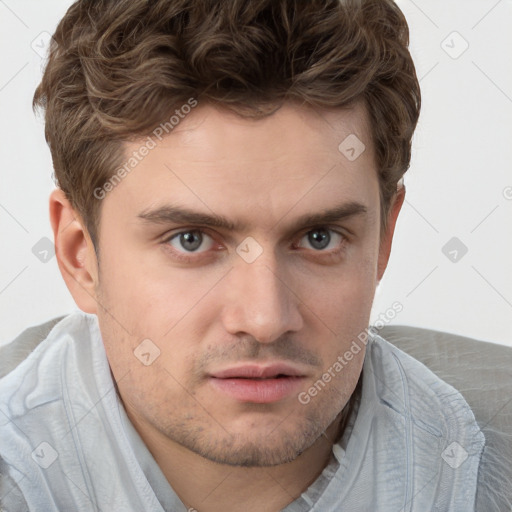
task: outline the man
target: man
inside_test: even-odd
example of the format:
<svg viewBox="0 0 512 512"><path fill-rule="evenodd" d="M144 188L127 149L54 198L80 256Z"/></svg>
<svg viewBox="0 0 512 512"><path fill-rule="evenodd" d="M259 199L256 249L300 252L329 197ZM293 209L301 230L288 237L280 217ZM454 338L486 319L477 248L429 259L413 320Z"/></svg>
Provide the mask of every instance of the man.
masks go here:
<svg viewBox="0 0 512 512"><path fill-rule="evenodd" d="M72 5L56 30L47 67L33 101L46 112L46 131L59 187L50 195L50 215L60 271L80 310L59 322L34 352L3 379L1 450L6 510L223 511L445 510L466 512L473 509L483 436L462 396L419 363L367 329L373 297L388 262L395 224L406 193L401 178L409 166L411 139L421 107L419 86L408 49L408 25L392 1L190 0L80 1ZM456 469L444 463L441 453L452 441L464 447L468 459Z"/></svg>

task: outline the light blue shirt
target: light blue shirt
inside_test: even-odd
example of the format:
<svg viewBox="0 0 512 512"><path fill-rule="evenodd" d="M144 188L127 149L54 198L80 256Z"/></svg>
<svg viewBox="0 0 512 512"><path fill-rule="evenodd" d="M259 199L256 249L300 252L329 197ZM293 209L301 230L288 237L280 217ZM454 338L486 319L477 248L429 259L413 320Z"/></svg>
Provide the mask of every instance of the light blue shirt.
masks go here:
<svg viewBox="0 0 512 512"><path fill-rule="evenodd" d="M0 407L0 447L2 483L0 491L3 510L8 512L31 511L61 511L186 512L186 508L176 495L127 417L113 383L96 316L78 312L66 317L55 326L45 340L15 369L0 381L2 396ZM363 368L361 393L342 438L333 447L331 459L317 480L296 500L285 508L286 512L314 511L399 512L472 512L474 507L478 470L485 440L468 405L460 394L420 363L376 335L369 337Z"/></svg>

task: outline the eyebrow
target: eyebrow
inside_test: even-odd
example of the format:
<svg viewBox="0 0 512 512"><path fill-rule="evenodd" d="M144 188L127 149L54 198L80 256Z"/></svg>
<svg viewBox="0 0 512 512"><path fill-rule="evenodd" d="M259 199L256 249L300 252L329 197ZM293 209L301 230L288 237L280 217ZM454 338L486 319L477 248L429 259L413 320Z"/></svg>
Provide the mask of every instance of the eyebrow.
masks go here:
<svg viewBox="0 0 512 512"><path fill-rule="evenodd" d="M170 205L150 209L145 209L136 216L146 224L186 224L220 228L230 231L244 231L248 226L244 223L231 221L225 217L212 212L206 213L196 211L181 207ZM294 228L301 227L319 225L335 222L357 216L361 216L367 214L367 208L364 204L354 201L350 201L322 211L317 213L306 214L294 220L293 225ZM282 219L276 223L276 225L280 223Z"/></svg>

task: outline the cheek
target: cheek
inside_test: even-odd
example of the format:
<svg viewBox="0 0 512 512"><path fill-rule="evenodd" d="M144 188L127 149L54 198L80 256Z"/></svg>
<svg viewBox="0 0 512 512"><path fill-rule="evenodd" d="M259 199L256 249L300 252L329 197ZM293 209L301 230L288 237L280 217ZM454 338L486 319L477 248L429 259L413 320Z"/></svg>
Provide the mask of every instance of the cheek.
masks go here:
<svg viewBox="0 0 512 512"><path fill-rule="evenodd" d="M107 356L112 371L126 405L137 411L144 411L149 407L156 407L163 403L165 393L180 396L192 372L195 353L191 337L197 336L189 327L185 321L179 322L181 311L170 319L173 312L170 306L159 309L153 308L145 300L131 301L124 297L116 301L119 296L112 295L104 297L106 309L98 312L98 319ZM114 287L112 286L107 289L112 292Z"/></svg>
<svg viewBox="0 0 512 512"><path fill-rule="evenodd" d="M329 275L315 283L315 279L309 278L302 283L303 289L302 296L307 297L304 313L307 317L305 324L314 343L314 348L321 357L324 364L323 373L330 368L338 378L333 379L332 387L350 394L357 381L364 358L364 345L357 342L361 335L366 333L369 322L376 284L376 262L377 252L375 248L370 248L364 258L361 250L358 260L340 266L334 272L331 268ZM339 372L332 370L334 364L343 366ZM354 342L358 345L349 355ZM347 359L343 358L347 353ZM342 363L338 361L342 357Z"/></svg>
<svg viewBox="0 0 512 512"><path fill-rule="evenodd" d="M376 277L377 255L376 251L372 250L364 256L362 253L351 261L341 265L335 269L332 268L315 276L308 276L300 280L301 296L306 298L305 303L311 310L333 330L337 333L341 333L346 325L359 325L367 323L374 296L376 284Z"/></svg>
<svg viewBox="0 0 512 512"><path fill-rule="evenodd" d="M187 319L191 311L202 307L202 300L215 286L229 269L221 266L210 266L207 272L199 268L181 268L171 265L163 252L156 248L144 254L140 251L128 251L129 257L110 253L101 260L101 288L108 301L110 310L128 331L147 337L162 338L179 323Z"/></svg>
<svg viewBox="0 0 512 512"><path fill-rule="evenodd" d="M223 269L214 269L200 275L196 272L184 269L171 268L162 261L150 265L146 262L130 261L121 258L114 260L104 258L102 262L102 278L100 282L101 302L105 308L98 315L105 346L115 377L120 379L128 370L130 374L124 381L133 391L155 386L158 381L170 383L182 382L192 371L194 359L197 355L198 340L203 339L210 323L214 321L216 300L213 304L209 294L222 277ZM148 360L155 360L147 367Z"/></svg>

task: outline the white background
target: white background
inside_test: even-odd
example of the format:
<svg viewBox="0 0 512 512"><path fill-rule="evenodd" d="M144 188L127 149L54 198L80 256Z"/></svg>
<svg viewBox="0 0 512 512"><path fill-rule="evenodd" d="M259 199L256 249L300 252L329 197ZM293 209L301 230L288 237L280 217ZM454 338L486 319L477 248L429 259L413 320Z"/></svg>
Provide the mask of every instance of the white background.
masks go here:
<svg viewBox="0 0 512 512"><path fill-rule="evenodd" d="M512 60L512 0L421 1L398 0L408 20L411 33L411 49L422 89L423 105L419 126L415 135L412 164L405 178L406 200L398 221L390 264L378 289L372 314L374 321L397 300L404 306L392 323L419 326L511 345L510 324L512 317ZM44 140L42 121L32 114L31 103L34 89L40 79L42 60L38 53L71 2L67 0L0 0L0 139L1 143L0 232L2 243L0 257L0 342L9 341L25 328L77 309L61 277L54 257L43 263L31 251L43 237L52 238L48 215L48 196L53 187L51 158ZM456 246L441 250L454 236L469 249L465 255Z"/></svg>

